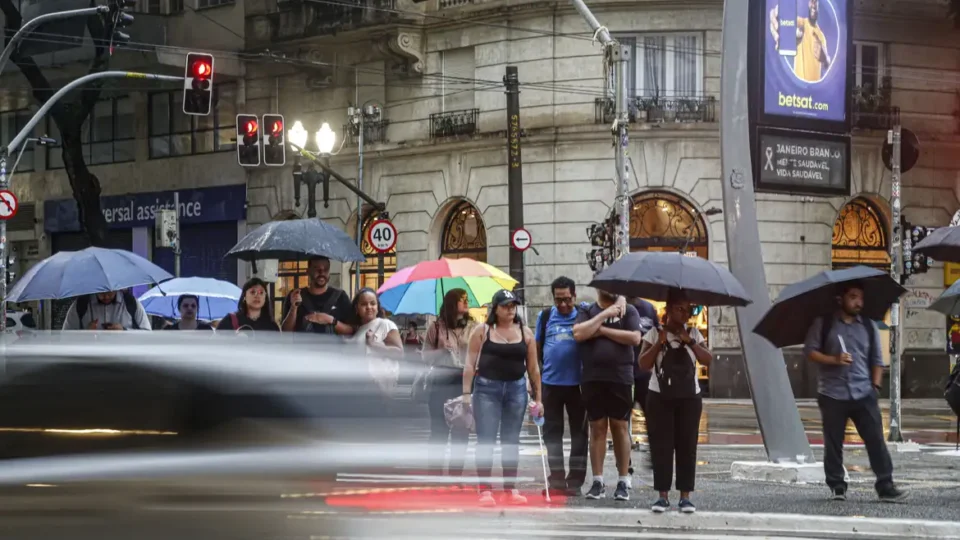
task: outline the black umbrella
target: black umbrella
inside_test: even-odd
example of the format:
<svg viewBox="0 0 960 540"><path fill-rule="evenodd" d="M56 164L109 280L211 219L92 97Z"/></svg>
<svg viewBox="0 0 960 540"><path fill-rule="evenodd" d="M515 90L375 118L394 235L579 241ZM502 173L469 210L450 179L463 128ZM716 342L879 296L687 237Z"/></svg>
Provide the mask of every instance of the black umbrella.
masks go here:
<svg viewBox="0 0 960 540"><path fill-rule="evenodd" d="M267 259L296 259L320 256L343 262L362 262L366 259L355 241L342 230L319 219L299 219L269 222L249 233L227 253L227 257L235 257L247 261Z"/></svg>
<svg viewBox="0 0 960 540"><path fill-rule="evenodd" d="M752 302L740 282L726 269L708 260L673 252L638 252L625 255L595 276L589 286L620 295L663 301L667 300L671 290L682 290L690 302L710 306L745 306Z"/></svg>
<svg viewBox="0 0 960 540"><path fill-rule="evenodd" d="M836 299L839 286L844 283L859 281L864 287L864 305L861 316L874 320L882 320L890 307L906 290L885 272L864 266L857 266L849 268L822 272L806 280L787 286L753 331L764 337L777 347L784 347L801 344L805 341L807 332L816 318L834 313L838 307Z"/></svg>
<svg viewBox="0 0 960 540"><path fill-rule="evenodd" d="M952 262L960 262L960 227L954 226L937 228L924 239L913 246L913 252L921 254L939 261Z"/></svg>

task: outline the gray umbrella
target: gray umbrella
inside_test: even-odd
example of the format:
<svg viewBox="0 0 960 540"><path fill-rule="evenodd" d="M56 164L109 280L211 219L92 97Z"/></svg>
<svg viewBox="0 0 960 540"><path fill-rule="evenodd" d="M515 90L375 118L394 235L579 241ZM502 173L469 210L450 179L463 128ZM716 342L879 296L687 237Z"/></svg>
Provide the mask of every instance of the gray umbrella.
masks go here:
<svg viewBox="0 0 960 540"><path fill-rule="evenodd" d="M625 255L595 276L589 286L616 294L662 301L667 300L670 290L682 290L689 302L709 306L744 306L750 304L751 300L740 282L726 269L708 260L672 252L637 252Z"/></svg>
<svg viewBox="0 0 960 540"><path fill-rule="evenodd" d="M357 243L342 230L319 219L299 219L269 222L249 233L225 255L247 261L270 259L296 259L320 256L343 262L362 262L366 260Z"/></svg>
<svg viewBox="0 0 960 540"><path fill-rule="evenodd" d="M950 316L960 316L960 281L957 281L941 294L939 298L932 304L928 308L928 309Z"/></svg>
<svg viewBox="0 0 960 540"><path fill-rule="evenodd" d="M950 227L941 227L936 229L920 242L913 246L913 252L921 254L939 261L950 262L960 262L960 227L956 226Z"/></svg>

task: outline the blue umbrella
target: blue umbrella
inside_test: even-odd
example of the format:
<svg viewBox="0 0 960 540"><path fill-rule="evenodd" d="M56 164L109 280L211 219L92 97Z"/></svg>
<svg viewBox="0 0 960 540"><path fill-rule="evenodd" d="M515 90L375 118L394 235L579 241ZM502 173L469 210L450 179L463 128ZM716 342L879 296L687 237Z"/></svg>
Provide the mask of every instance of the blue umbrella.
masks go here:
<svg viewBox="0 0 960 540"><path fill-rule="evenodd" d="M947 315L948 317L960 315L960 281L957 281L942 293L934 303L927 308L928 309Z"/></svg>
<svg viewBox="0 0 960 540"><path fill-rule="evenodd" d="M139 299L148 314L173 319L180 319L180 314L177 303L180 296L185 294L198 296L199 302L197 318L204 320L218 320L235 311L242 292L241 288L228 282L210 278L188 277L169 280L143 294Z"/></svg>
<svg viewBox="0 0 960 540"><path fill-rule="evenodd" d="M343 262L362 262L366 259L355 241L342 230L319 219L296 219L270 222L263 225L248 234L227 253L227 257L235 257L247 261L267 259L299 259L320 256Z"/></svg>
<svg viewBox="0 0 960 540"><path fill-rule="evenodd" d="M173 277L160 267L133 253L125 250L91 247L77 252L60 252L36 264L13 286L6 301L13 302L68 298L90 294L121 290L139 285L158 283Z"/></svg>

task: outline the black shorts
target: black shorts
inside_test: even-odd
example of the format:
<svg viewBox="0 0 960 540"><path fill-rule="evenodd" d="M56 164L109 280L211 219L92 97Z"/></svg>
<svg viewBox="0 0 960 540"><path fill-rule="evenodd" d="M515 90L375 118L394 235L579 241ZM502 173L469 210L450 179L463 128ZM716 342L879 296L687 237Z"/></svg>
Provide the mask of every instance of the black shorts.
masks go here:
<svg viewBox="0 0 960 540"><path fill-rule="evenodd" d="M629 420L633 409L633 401L632 388L630 384L597 381L593 382L583 382L581 386L583 403L586 409L588 418L591 422L608 418L616 420Z"/></svg>

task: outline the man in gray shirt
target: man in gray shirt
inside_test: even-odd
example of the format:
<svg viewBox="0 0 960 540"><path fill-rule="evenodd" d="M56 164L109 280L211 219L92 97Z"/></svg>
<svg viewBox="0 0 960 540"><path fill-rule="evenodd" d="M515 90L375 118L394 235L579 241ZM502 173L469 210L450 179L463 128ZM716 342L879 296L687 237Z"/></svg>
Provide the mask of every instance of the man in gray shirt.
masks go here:
<svg viewBox="0 0 960 540"><path fill-rule="evenodd" d="M893 465L885 442L878 398L884 369L878 332L874 322L860 315L864 299L863 284L849 281L839 288L837 297L838 309L833 315L816 319L809 329L805 340L804 353L808 360L819 365L818 402L822 418L824 442L824 466L826 481L832 492L832 500L845 501L847 488L842 454L844 434L848 420L852 420L867 449L870 465L877 478L875 487L881 500L887 502L899 502L907 498L907 493L897 488L893 481Z"/></svg>
<svg viewBox="0 0 960 540"><path fill-rule="evenodd" d="M142 330L151 331L152 327L144 308L136 298L124 291L113 291L77 297L66 314L62 330Z"/></svg>

